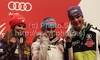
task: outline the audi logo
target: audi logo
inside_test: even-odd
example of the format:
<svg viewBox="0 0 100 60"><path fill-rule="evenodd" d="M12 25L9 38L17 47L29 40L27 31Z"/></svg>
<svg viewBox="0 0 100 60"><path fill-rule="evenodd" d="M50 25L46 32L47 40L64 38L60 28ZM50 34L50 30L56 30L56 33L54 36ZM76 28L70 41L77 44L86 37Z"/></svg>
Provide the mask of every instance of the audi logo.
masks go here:
<svg viewBox="0 0 100 60"><path fill-rule="evenodd" d="M8 7L10 10L23 11L31 11L32 7L32 6L29 2L23 3L25 2L16 2L12 1L8 3Z"/></svg>

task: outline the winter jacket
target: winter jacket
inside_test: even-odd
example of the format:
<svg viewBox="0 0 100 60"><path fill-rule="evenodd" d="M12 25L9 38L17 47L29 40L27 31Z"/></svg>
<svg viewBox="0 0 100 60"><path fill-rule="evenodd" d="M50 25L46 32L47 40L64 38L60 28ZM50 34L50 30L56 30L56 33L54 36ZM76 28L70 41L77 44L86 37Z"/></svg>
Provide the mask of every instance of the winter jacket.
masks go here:
<svg viewBox="0 0 100 60"><path fill-rule="evenodd" d="M31 46L27 43L28 50L24 50L23 47L23 45L21 44L15 43L15 44L11 42L10 41L8 46L7 41L7 39L6 38L2 38L1 40L0 38L0 60L32 60L31 55Z"/></svg>
<svg viewBox="0 0 100 60"><path fill-rule="evenodd" d="M60 42L63 40L60 38L59 39L57 35L53 40L52 38L51 42L48 37L41 37L41 33L40 33L38 38L37 38L35 42L33 42L31 46L32 54L32 60L63 60L63 46Z"/></svg>
<svg viewBox="0 0 100 60"><path fill-rule="evenodd" d="M100 33L96 28L95 30L93 26L89 24L85 24L83 29L82 29L78 34L77 31L75 31L73 27L69 30L72 31L76 32L76 35L73 37L72 38L72 42L68 43L66 43L66 48L68 48L68 52L69 60L100 60L100 53L99 49L100 43Z"/></svg>

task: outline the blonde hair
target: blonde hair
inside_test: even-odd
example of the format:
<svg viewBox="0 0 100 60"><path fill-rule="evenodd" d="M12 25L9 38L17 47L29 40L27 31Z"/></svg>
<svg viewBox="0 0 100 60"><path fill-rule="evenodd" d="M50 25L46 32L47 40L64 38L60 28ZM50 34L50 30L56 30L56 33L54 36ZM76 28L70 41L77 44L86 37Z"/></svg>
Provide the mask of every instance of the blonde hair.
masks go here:
<svg viewBox="0 0 100 60"><path fill-rule="evenodd" d="M33 42L35 42L39 37L39 35L38 35L33 38Z"/></svg>

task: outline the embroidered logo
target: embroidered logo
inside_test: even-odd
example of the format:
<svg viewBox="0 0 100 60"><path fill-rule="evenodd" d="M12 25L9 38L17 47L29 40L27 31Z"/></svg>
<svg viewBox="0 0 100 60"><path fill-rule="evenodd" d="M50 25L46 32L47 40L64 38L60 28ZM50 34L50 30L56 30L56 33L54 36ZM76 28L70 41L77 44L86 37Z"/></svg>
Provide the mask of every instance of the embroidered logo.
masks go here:
<svg viewBox="0 0 100 60"><path fill-rule="evenodd" d="M54 23L55 25L55 22L53 21L50 21L46 22L46 24L50 24Z"/></svg>
<svg viewBox="0 0 100 60"><path fill-rule="evenodd" d="M85 45L89 46L87 47L92 47L95 43L92 41L86 41Z"/></svg>
<svg viewBox="0 0 100 60"><path fill-rule="evenodd" d="M91 34L87 34L86 37L89 39L91 39L92 35Z"/></svg>
<svg viewBox="0 0 100 60"><path fill-rule="evenodd" d="M0 44L0 47L4 46L3 45L2 41Z"/></svg>
<svg viewBox="0 0 100 60"><path fill-rule="evenodd" d="M80 43L80 40L76 40L78 41L72 42L72 44L74 47L75 45Z"/></svg>
<svg viewBox="0 0 100 60"><path fill-rule="evenodd" d="M30 52L28 51L24 51L24 54L30 55Z"/></svg>
<svg viewBox="0 0 100 60"><path fill-rule="evenodd" d="M78 11L77 9L75 9L73 10L70 11L71 14Z"/></svg>

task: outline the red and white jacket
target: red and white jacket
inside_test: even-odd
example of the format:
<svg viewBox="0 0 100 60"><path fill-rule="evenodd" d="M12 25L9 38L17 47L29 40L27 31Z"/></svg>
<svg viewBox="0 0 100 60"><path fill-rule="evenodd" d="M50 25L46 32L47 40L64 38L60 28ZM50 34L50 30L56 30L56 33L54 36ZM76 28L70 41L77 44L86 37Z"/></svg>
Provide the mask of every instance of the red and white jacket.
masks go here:
<svg viewBox="0 0 100 60"><path fill-rule="evenodd" d="M31 47L32 55L32 60L63 60L63 53L64 49L63 51L63 47L62 43L59 43L63 40L62 39L57 37L57 35L51 42L48 37L41 37L41 34L39 34L39 36L36 40L36 41L32 43Z"/></svg>

